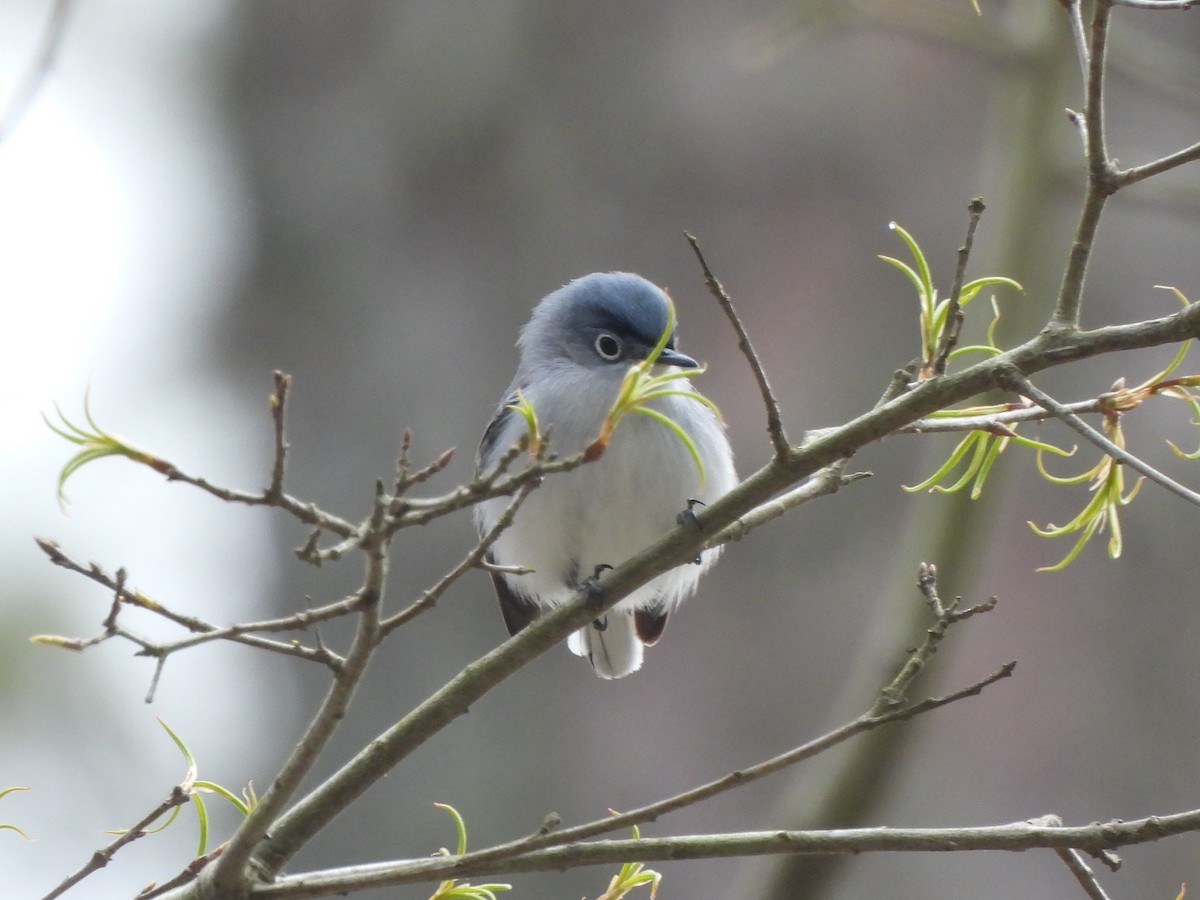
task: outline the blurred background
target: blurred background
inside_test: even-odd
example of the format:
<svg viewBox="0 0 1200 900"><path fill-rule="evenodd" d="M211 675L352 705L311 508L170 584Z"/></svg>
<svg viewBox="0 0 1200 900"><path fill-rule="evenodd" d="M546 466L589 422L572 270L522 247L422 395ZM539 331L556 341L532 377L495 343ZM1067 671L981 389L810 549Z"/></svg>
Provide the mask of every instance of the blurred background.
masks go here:
<svg viewBox="0 0 1200 900"><path fill-rule="evenodd" d="M47 564L32 537L52 537L74 558L128 571L130 583L170 607L220 624L281 615L352 592L361 573L355 558L316 571L292 556L306 534L282 514L231 507L122 461L99 461L71 479L65 515L54 498L57 472L72 450L40 421L55 405L78 420L86 390L98 423L217 483L257 490L269 477L271 370L291 372L289 491L349 518L366 513L376 478L389 478L405 427L419 461L459 448L435 492L470 478L475 444L514 368L516 332L542 294L594 270L631 269L670 289L680 311L682 348L710 365L699 386L723 408L744 476L769 456L754 382L681 234L693 231L740 309L781 399L792 437L863 413L918 348L912 290L877 254L904 255L890 219L914 233L947 291L972 196L987 200L971 273L1015 276L1028 293L1001 297L1006 342L1029 336L1046 320L1082 194L1079 140L1061 111L1083 105L1064 12L1047 0L927 2L390 2L79 0L71 6L53 74L0 152L0 560L0 784L33 787L0 799L0 821L20 825L35 841L0 830L0 867L9 897L40 896L168 794L185 769L157 714L190 745L204 777L230 787L268 783L327 686L323 669L237 647L207 646L170 658L152 704L143 702L154 666L117 641L77 654L28 643L33 633L98 634L111 600L100 587ZM1125 555L1110 562L1099 539L1063 574L1035 573L1070 547L1034 537L1025 521L1066 522L1088 500L1084 490L1046 487L1027 453L1009 451L978 502L901 491L931 473L957 439L897 437L866 450L850 466L876 475L734 545L635 677L604 683L564 649L547 653L424 747L294 859L289 871L429 854L455 840L441 801L463 812L474 848L531 832L552 809L571 824L662 798L807 741L865 710L923 627L917 563L939 563L944 595L1001 603L951 636L918 691L949 692L1018 659L1015 677L974 698L642 829L646 836L828 825L945 826L1010 822L1053 812L1076 824L1198 807L1197 511L1150 485L1124 515ZM846 861L734 860L665 864L662 898L1077 896L1078 889L1052 853L865 856ZM1200 169L1194 166L1130 190L1111 203L1088 284L1085 325L1131 321L1173 311L1164 283L1200 298ZM1116 12L1109 148L1127 166L1177 150L1200 137L1200 14ZM312 783L505 636L486 576L474 574L384 648ZM188 809L168 831L134 844L74 893L121 898L176 873L195 851L195 824ZM466 514L404 535L393 551L389 605L405 604L463 556L474 536ZM1172 897L1200 871L1200 844L1191 836L1126 850L1122 872L1101 877L1116 896ZM8 0L0 9L0 99L10 97L36 53L53 6L49 0ZM1197 446L1185 407L1163 401L1127 417L1131 448L1193 486L1200 469L1173 459L1161 438ZM1063 401L1095 396L1121 375L1138 383L1171 357L1167 351L1107 358L1038 379ZM594 869L515 879L519 897L596 897L613 872ZM129 614L128 623L159 639L177 632ZM1082 472L1095 458L1087 448L1055 472ZM989 318L983 301L968 310L972 338ZM1050 424L1031 432L1070 446L1072 434ZM433 888L408 887L371 896L426 898ZM228 834L234 816L216 808L214 834ZM321 637L344 647L344 630L331 626Z"/></svg>

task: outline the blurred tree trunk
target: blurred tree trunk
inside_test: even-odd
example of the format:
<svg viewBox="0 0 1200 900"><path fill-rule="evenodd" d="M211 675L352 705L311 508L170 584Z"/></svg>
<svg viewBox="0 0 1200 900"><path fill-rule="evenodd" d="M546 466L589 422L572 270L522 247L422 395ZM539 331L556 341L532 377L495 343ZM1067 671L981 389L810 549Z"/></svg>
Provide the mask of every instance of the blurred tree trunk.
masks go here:
<svg viewBox="0 0 1200 900"><path fill-rule="evenodd" d="M997 76L987 145L995 149L980 174L980 186L991 185L982 225L997 252L973 255L970 273L1004 274L1017 279L1027 289L1025 298L1005 305L997 338L1001 345L1027 337L1044 322L1054 298L1062 262L1052 238L1061 215L1060 156L1046 142L1066 134L1058 86L1079 76L1063 10L1051 3L1012 6L1000 30L1008 40L980 65L991 65ZM858 655L846 672L840 695L831 707L828 722L843 722L864 711L896 669L895 649L917 641L929 618L916 587L918 561L935 562L946 599L957 594L979 603L998 588L975 580L975 562L989 540L994 515L988 506L961 492L941 497L934 511L915 505L892 533L903 537L895 546L891 576L881 590L878 617L865 629ZM878 824L876 815L889 798L889 790L904 774L905 753L920 728L936 726L932 718L873 732L798 769L780 809L768 818L771 825L802 830ZM795 900L829 896L832 884L853 860L841 857L776 856L748 862L730 896L768 900ZM949 247L924 248L931 256L940 291L949 291ZM1005 467L1000 466L988 477L989 496L1004 494ZM931 471L945 459L945 447L929 446L922 472ZM969 311L968 328L982 329L991 311L977 305ZM958 204L965 232L969 197L946 198Z"/></svg>

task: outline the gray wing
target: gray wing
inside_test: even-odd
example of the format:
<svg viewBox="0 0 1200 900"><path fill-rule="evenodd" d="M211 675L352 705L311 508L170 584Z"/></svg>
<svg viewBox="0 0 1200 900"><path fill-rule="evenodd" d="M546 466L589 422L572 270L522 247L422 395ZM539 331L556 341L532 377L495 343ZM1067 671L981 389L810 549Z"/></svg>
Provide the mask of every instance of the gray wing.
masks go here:
<svg viewBox="0 0 1200 900"><path fill-rule="evenodd" d="M509 634L515 635L540 616L541 608L512 589L501 573L490 572L491 577L503 619ZM513 388L500 404L483 435L476 455L476 476L482 474L486 463L490 463L498 453L502 453L508 448L499 446L500 440L512 416L519 415L510 406L517 401L518 386ZM496 564L490 551L485 558L488 563Z"/></svg>
<svg viewBox="0 0 1200 900"><path fill-rule="evenodd" d="M518 401L518 392L524 385L514 385L498 406L481 439L476 456L476 476L482 475L486 462L491 462L497 452L503 452L509 448L499 446L500 437L513 417L519 414L511 406Z"/></svg>
<svg viewBox="0 0 1200 900"><path fill-rule="evenodd" d="M510 636L517 634L540 616L541 608L518 593L510 587L502 574L495 572L490 572L504 622ZM494 562L489 554L487 558L488 562Z"/></svg>

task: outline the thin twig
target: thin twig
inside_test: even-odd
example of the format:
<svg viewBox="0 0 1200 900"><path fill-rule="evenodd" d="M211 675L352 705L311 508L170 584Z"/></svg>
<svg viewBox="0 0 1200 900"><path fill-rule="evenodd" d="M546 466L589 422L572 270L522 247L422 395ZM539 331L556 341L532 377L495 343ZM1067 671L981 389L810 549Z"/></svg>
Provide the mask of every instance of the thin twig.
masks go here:
<svg viewBox="0 0 1200 900"><path fill-rule="evenodd" d="M1144 165L1122 170L1117 170L1114 174L1115 189L1119 189L1186 164L1200 160L1200 142Z"/></svg>
<svg viewBox="0 0 1200 900"><path fill-rule="evenodd" d="M86 864L63 881L41 899L52 900L60 896L93 873L106 866L121 848L145 836L150 825L175 808L188 802L190 795L183 785L176 785L166 799L134 825L120 834L113 842L94 852Z"/></svg>
<svg viewBox="0 0 1200 900"><path fill-rule="evenodd" d="M483 536L463 559L409 606L381 622L381 634L385 637L392 631L434 606L449 587L467 572L479 567L489 549L506 529L510 527L517 511L540 482L530 481L521 486L491 529Z"/></svg>
<svg viewBox="0 0 1200 900"><path fill-rule="evenodd" d="M707 542L705 547L709 548L740 540L755 529L782 516L786 513L817 498L834 494L842 487L872 476L870 472L859 472L846 475L842 474L847 461L842 460L817 472L798 486L760 505L735 521Z"/></svg>
<svg viewBox="0 0 1200 900"><path fill-rule="evenodd" d="M1066 0L1065 4L1070 22L1072 38L1080 68L1081 82L1086 83L1090 66L1090 52L1082 16L1082 5L1081 0Z"/></svg>
<svg viewBox="0 0 1200 900"><path fill-rule="evenodd" d="M1036 405L1013 404L1011 409L978 415L942 416L923 418L897 430L897 434L917 435L943 433L955 433L978 430L1000 433L1006 433L1010 426L1033 421L1041 422L1056 417L1055 413ZM1096 398L1061 405L1072 413L1095 413L1101 410L1103 403L1102 399Z"/></svg>
<svg viewBox="0 0 1200 900"><path fill-rule="evenodd" d="M349 614L357 608L358 598L353 596L316 608L305 609L289 616L217 627L211 630L173 641L160 643L156 646L164 655L219 640L231 640L247 634L276 632L297 630L304 631L311 625ZM339 670L344 661L338 654L321 647L310 648L303 658L323 663L335 672Z"/></svg>
<svg viewBox="0 0 1200 900"><path fill-rule="evenodd" d="M524 484L530 481L571 471L590 461L583 451L561 459L537 459L521 471L509 475L500 467L446 494L432 498L406 499L401 502L402 511L391 511L388 526L388 535L407 527L427 524L433 520L490 499L512 495ZM511 450L514 458L521 452L518 446Z"/></svg>
<svg viewBox="0 0 1200 900"><path fill-rule="evenodd" d="M224 852L226 845L222 844L201 856L193 858L177 875L161 883L152 883L135 896L133 900L150 900L167 894L176 889L193 881L205 867Z"/></svg>
<svg viewBox="0 0 1200 900"><path fill-rule="evenodd" d="M275 389L269 400L274 428L274 454L270 484L264 495L277 499L282 497L287 455L289 447L285 434L285 412L286 402L291 383L291 376L279 370L274 370L273 377Z"/></svg>
<svg viewBox="0 0 1200 900"><path fill-rule="evenodd" d="M943 375L950 355L958 344L964 319L960 303L962 288L965 282L965 274L973 244L975 232L985 207L982 199L977 197L972 200L968 206L969 218L965 240L957 252L956 271L948 301L946 319L940 336L933 369L935 375Z"/></svg>
<svg viewBox="0 0 1200 900"><path fill-rule="evenodd" d="M394 496L397 499L413 486L420 485L445 469L453 459L456 449L452 447L444 451L431 462L414 473L409 473L407 455L411 440L406 429L400 461L398 462Z"/></svg>
<svg viewBox="0 0 1200 900"><path fill-rule="evenodd" d="M727 316L737 335L739 348L747 359L758 385L766 409L768 433L777 459L782 459L787 456L789 444L782 422L779 404L771 388L764 369L745 328L722 284L713 274L705 259L695 236L685 231L685 236L700 264L707 287Z"/></svg>
<svg viewBox="0 0 1200 900"><path fill-rule="evenodd" d="M345 537L353 535L356 527L344 519L320 509L311 503L305 503L285 493L273 494L268 489L258 493L222 487L212 483L204 478L188 474L173 464L160 459L154 467L169 480L189 484L223 501L253 506L267 506L282 509L304 524Z"/></svg>
<svg viewBox="0 0 1200 900"><path fill-rule="evenodd" d="M1077 850L1070 848L1057 848L1056 853L1074 877L1090 900L1111 900L1097 880L1093 871Z"/></svg>
<svg viewBox="0 0 1200 900"><path fill-rule="evenodd" d="M1188 10L1196 6L1197 0L1104 0L1112 5L1144 10Z"/></svg>
<svg viewBox="0 0 1200 900"><path fill-rule="evenodd" d="M934 623L926 630L923 640L909 655L891 682L882 689L869 715L879 715L902 704L913 681L934 655L950 627L978 614L992 611L998 600L994 597L981 604L960 610L958 599L947 605L940 598L937 585L937 568L932 564L922 562L919 568L917 584L935 617ZM1006 674L1010 673L1016 663L1010 663Z"/></svg>
<svg viewBox="0 0 1200 900"><path fill-rule="evenodd" d="M1049 326L1052 330L1075 331L1079 328L1084 283L1100 220L1106 200L1120 186L1114 182L1114 168L1107 155L1104 116L1104 82L1108 27L1111 10L1108 0L1100 0L1094 4L1085 83L1085 103L1083 114L1072 114L1073 120L1082 131L1088 174L1087 188L1077 228Z"/></svg>
<svg viewBox="0 0 1200 900"><path fill-rule="evenodd" d="M314 610L308 610L283 619L229 626L223 628L193 616L178 613L137 591L125 588L123 578L111 576L96 564L82 565L66 555L54 541L38 538L36 542L53 564L82 575L113 592L120 604L144 610L191 631L196 637L173 642L153 642L121 626L111 608L100 635L85 640L59 639L44 642L80 651L114 637L120 637L135 643L140 649L138 654L159 658L159 670L166 656L177 650L214 640L223 639L253 647L324 664L336 669L341 660L336 655L323 648L313 648L291 641L278 641L259 637L249 632L266 631L302 630L308 623L344 614L344 601Z"/></svg>
<svg viewBox="0 0 1200 900"><path fill-rule="evenodd" d="M1117 445L1053 398L1036 387L1013 366L1004 366L996 370L995 379L997 386L1027 397L1051 412L1066 424L1119 463L1126 465L1188 502L1200 506L1200 494L1177 482Z"/></svg>

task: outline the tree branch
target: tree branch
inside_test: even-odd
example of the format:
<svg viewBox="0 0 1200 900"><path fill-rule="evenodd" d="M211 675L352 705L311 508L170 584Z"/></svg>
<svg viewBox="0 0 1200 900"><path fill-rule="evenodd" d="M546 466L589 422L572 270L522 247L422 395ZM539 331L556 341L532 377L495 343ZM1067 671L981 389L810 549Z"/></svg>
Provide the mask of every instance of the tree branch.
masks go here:
<svg viewBox="0 0 1200 900"><path fill-rule="evenodd" d="M738 337L738 346L747 360L756 380L767 414L767 429L777 460L786 456L789 445L783 425L779 404L770 385L760 359L743 324L722 284L712 273L705 259L695 236L685 231L685 236L698 260L709 290L727 316Z"/></svg>
<svg viewBox="0 0 1200 900"><path fill-rule="evenodd" d="M194 616L178 613L138 591L126 588L123 569L113 576L94 563L85 566L68 557L53 540L39 538L35 541L53 564L81 575L113 592L115 602L104 622L101 634L85 640L38 635L40 642L79 651L113 637L121 637L138 645L140 654L157 658L160 663L172 652L212 640L223 639L268 651L324 664L336 669L341 663L340 657L323 647L309 647L293 641L277 641L260 637L250 632L303 629L310 623L346 614L346 600L279 619L221 627ZM118 624L119 606L138 608L167 620L192 632L195 637L174 642L153 642Z"/></svg>
<svg viewBox="0 0 1200 900"><path fill-rule="evenodd" d="M1116 820L1082 826L1042 825L1043 819L999 825L952 828L907 828L881 827L807 831L782 830L726 834L601 841L534 851L500 862L468 862L468 857L435 857L409 861L402 872L392 863L370 864L316 873L278 877L275 883L254 888L250 897L275 900L330 896L345 890L346 880L352 878L357 889L484 875L504 875L637 861L644 862L789 854L824 855L857 854L868 852L904 852L1025 851L1033 849L1075 849L1092 853L1159 840L1200 830L1200 809L1128 821Z"/></svg>
<svg viewBox="0 0 1200 900"><path fill-rule="evenodd" d="M1177 496L1200 507L1200 494L1175 481L1111 441L1070 410L1036 387L1026 378L1012 368L1001 368L996 371L996 385L1028 397L1053 414L1074 430L1115 460L1130 467Z"/></svg>
<svg viewBox="0 0 1200 900"><path fill-rule="evenodd" d="M1080 885L1090 900L1111 900L1096 879L1095 874L1077 850L1070 848L1057 848L1056 853Z"/></svg>
<svg viewBox="0 0 1200 900"><path fill-rule="evenodd" d="M1114 181L1117 189L1123 188L1151 177L1195 161L1200 160L1200 142L1177 152L1144 165L1122 170L1117 170L1114 174Z"/></svg>
<svg viewBox="0 0 1200 900"><path fill-rule="evenodd" d="M949 297L945 322L936 352L933 369L934 375L943 375L950 355L958 344L964 319L960 303L961 292L965 281L965 273L973 245L974 235L985 207L981 198L974 198L968 206L969 218L966 236L957 253L956 270Z"/></svg>
<svg viewBox="0 0 1200 900"><path fill-rule="evenodd" d="M352 645L325 698L269 787L230 839L223 854L207 872L209 888L219 896L231 895L246 884L251 856L264 839L342 721L374 651L380 640L380 610L386 585L388 565L385 529L388 498L379 484L367 538L362 542L367 561L364 583L358 594L359 619Z"/></svg>
<svg viewBox="0 0 1200 900"><path fill-rule="evenodd" d="M936 411L995 387L996 372L1008 365L1025 374L1118 349L1130 349L1180 341L1200 334L1199 303L1160 319L1084 332L1047 331L1022 346L958 372L925 381L905 393L835 429L817 435L802 447L789 449L787 459L771 461L729 493L603 577L593 589L579 592L573 600L541 617L527 629L469 665L294 806L272 829L257 857L265 872L273 874L323 827L369 787L498 684L657 575L694 559L700 549L735 521L818 470L854 455L860 448Z"/></svg>
<svg viewBox="0 0 1200 900"><path fill-rule="evenodd" d="M122 832L116 839L106 846L94 852L88 863L64 880L41 899L53 900L65 893L91 874L106 866L117 852L125 846L147 835L147 830L152 824L175 808L189 802L189 785L180 784L175 786L166 799L130 828Z"/></svg>

